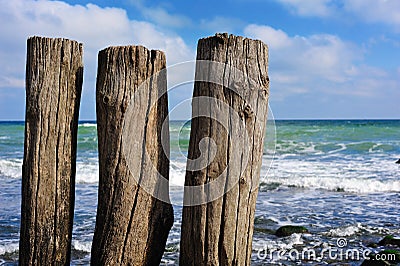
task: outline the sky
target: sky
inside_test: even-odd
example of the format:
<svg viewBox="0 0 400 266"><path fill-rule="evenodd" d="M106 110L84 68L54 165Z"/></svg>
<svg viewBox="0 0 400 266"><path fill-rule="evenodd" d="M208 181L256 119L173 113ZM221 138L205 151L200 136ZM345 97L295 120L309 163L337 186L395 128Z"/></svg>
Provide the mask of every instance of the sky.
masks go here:
<svg viewBox="0 0 400 266"><path fill-rule="evenodd" d="M276 119L400 119L400 0L255 0L195 1L179 0L173 1L123 0L119 1L71 0L59 1L39 0L0 0L0 120L24 120L25 110L25 79L26 41L29 36L61 37L80 41L84 47L84 79L80 115L80 120L95 120L95 87L98 51L112 45L143 45L150 49L158 49L166 52L168 70L168 80L193 80L193 74L190 66L184 69L174 68L177 64L195 60L197 41L201 38L224 32L261 40L269 46L270 107ZM190 119L190 98L192 94L193 83L171 88L169 95L170 109L179 106L171 115L171 119Z"/></svg>

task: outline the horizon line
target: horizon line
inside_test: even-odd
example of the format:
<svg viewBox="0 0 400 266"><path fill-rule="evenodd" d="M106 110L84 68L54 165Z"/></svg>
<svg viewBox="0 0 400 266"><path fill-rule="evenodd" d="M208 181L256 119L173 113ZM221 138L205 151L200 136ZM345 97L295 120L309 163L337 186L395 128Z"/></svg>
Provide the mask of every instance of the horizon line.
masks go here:
<svg viewBox="0 0 400 266"><path fill-rule="evenodd" d="M374 121L385 120L400 120L400 118L277 118L279 119L274 119L274 121L371 121L376 120ZM12 120L0 119L0 122L25 122L25 120ZM78 120L78 123L87 122L97 122L97 120L87 119L81 119L83 120ZM171 119L169 121L179 122L188 121L192 119Z"/></svg>

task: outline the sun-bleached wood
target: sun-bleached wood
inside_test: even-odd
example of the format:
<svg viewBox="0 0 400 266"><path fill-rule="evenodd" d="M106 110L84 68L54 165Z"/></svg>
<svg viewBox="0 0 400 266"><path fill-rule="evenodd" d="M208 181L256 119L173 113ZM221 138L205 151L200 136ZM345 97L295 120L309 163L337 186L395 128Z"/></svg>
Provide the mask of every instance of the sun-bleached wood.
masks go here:
<svg viewBox="0 0 400 266"><path fill-rule="evenodd" d="M70 260L75 190L76 156L78 117L83 78L82 45L73 40L33 37L27 40L25 137L22 173L22 192L21 223L19 253L19 265L70 265Z"/></svg>
<svg viewBox="0 0 400 266"><path fill-rule="evenodd" d="M268 47L260 41L226 34L216 34L215 36L202 39L198 41L197 56L198 62L204 60L219 62L226 65L218 83L204 82L204 75L213 75L218 77L220 73L211 70L206 73L197 64L192 106L192 119L188 158L193 160L199 157L201 152L199 146L201 139L211 138L216 144L215 156L206 168L196 171L187 170L185 180L185 186L203 185L211 182L221 175L224 179L225 186L231 185L230 189L223 196L203 204L195 206L183 206L182 225L180 248L180 265L250 265L251 260L255 205L258 192L258 181L260 173L266 122L269 90L268 65ZM202 116L196 117L196 112L205 107L196 101L196 97L204 96L219 100L222 103L210 108L209 112L214 114L217 119ZM247 131L249 152L248 161L244 161L245 157L241 149L234 148L246 145L243 138ZM211 141L207 141L208 145L205 150L205 154L211 154L210 149L214 149ZM199 195L189 195L190 190L185 189L185 198L200 197ZM234 69L236 69L245 76L235 75ZM231 111L222 108L223 103L229 106ZM237 120L233 119L234 112L242 119ZM204 192L204 197L211 196ZM224 129L224 124L230 125ZM201 76L203 81L197 79Z"/></svg>
<svg viewBox="0 0 400 266"><path fill-rule="evenodd" d="M167 179L169 174L169 150L164 151L161 142L161 137L164 133L165 147L169 147L169 137L168 132L162 132L162 125L167 118L168 110L166 74L165 70L166 62L164 53L154 50L149 50L141 46L121 46L107 48L99 52L96 92L96 102L99 162L100 168L98 204L96 223L91 256L91 265L159 265L165 246L169 231L173 222L173 212L171 203L161 201L149 194L149 188L145 189L138 185L139 178L143 184L148 181L153 184L153 190L162 190L164 195L168 195L168 186L158 187L157 175L151 168L155 167L160 175ZM127 154L124 148L130 150ZM168 120L166 126L168 131Z"/></svg>

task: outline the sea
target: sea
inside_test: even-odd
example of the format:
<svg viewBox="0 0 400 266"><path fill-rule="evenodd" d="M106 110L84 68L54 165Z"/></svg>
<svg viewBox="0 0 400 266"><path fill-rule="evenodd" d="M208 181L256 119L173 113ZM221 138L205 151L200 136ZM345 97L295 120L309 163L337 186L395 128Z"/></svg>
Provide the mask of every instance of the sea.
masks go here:
<svg viewBox="0 0 400 266"><path fill-rule="evenodd" d="M395 164L400 157L400 120L274 120L268 121L258 198L256 206L255 223L253 242L252 265L360 265L366 255L380 251L385 248L375 244L387 235L400 236L400 164ZM24 122L0 122L0 265L17 265L20 218L22 164L24 140ZM71 265L87 265L90 261L90 253L96 214L98 179L97 127L95 121L80 121L78 133L77 168L75 214L73 232ZM174 208L174 225L170 232L161 265L177 265L179 258L179 244L182 207L181 200L190 130L190 121L170 121L171 142L170 193ZM284 238L275 236L275 230L284 225L304 226L309 232L293 234Z"/></svg>

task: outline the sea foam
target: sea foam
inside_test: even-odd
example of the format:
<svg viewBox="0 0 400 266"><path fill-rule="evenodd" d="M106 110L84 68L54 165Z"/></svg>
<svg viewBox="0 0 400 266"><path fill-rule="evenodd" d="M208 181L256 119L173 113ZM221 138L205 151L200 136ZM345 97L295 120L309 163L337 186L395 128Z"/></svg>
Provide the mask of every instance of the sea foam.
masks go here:
<svg viewBox="0 0 400 266"><path fill-rule="evenodd" d="M19 242L11 241L2 241L2 243L0 245L0 255L4 255L4 254L8 253L8 254L16 252L19 250Z"/></svg>
<svg viewBox="0 0 400 266"><path fill-rule="evenodd" d="M22 160L20 159L0 159L0 176L2 176L10 178L21 178L22 174Z"/></svg>
<svg viewBox="0 0 400 266"><path fill-rule="evenodd" d="M322 160L303 160L299 158L292 158L289 160L284 156L280 156L274 160L268 173L263 168L261 174L261 181L266 184L274 183L278 183L282 185L306 188L311 188L360 193L389 192L400 192L400 181L398 178L400 167L394 163L391 158L376 157L367 159L362 157L357 157L347 158L347 157Z"/></svg>

